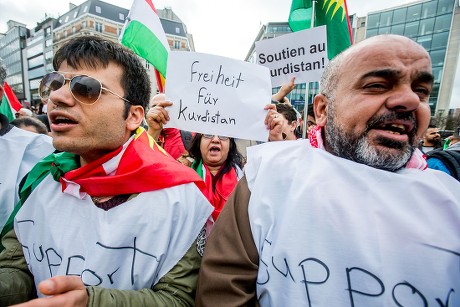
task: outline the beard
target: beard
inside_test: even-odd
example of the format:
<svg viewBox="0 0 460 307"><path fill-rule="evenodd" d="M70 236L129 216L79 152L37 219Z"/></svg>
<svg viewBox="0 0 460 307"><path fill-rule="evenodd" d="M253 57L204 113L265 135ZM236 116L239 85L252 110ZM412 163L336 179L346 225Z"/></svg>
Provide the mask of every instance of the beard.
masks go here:
<svg viewBox="0 0 460 307"><path fill-rule="evenodd" d="M369 120L363 133L359 134L346 132L346 130L337 123L334 107L332 106L327 115L327 123L325 127L325 135L326 141L334 155L376 168L394 172L404 167L410 159L416 147L417 140L416 135L417 130L415 117L412 112L392 112L385 115L374 116ZM409 135L409 142L401 142L381 137L374 140L381 146L378 147L369 143L368 133L372 129L380 125L386 121L396 120L399 119L410 120L414 123L414 127ZM389 150L381 149L382 146L387 148L396 150ZM330 107L334 103L329 103Z"/></svg>

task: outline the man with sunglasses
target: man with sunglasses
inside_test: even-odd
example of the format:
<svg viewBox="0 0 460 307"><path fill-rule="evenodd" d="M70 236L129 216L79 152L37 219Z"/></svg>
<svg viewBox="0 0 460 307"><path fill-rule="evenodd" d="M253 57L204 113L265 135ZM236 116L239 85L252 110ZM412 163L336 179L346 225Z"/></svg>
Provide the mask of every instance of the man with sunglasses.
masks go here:
<svg viewBox="0 0 460 307"><path fill-rule="evenodd" d="M12 211L15 204L19 201L18 192L18 186L21 180L32 167L41 159L54 151L51 138L48 136L35 134L13 126L9 123L8 119L5 115L0 113L0 228L4 225ZM4 83L7 75L6 69L1 58L0 61L0 105L2 102L2 98L4 94Z"/></svg>
<svg viewBox="0 0 460 307"><path fill-rule="evenodd" d="M141 62L133 52L118 44L97 37L82 36L68 42L56 52L53 62L55 71L44 76L39 87L41 98L48 101L48 114L53 135L53 143L60 153L48 156L35 166L22 183L20 191L21 200L8 224L4 227L2 243L5 249L0 255L0 306L31 300L27 306L43 305L50 306L159 306L192 305L202 249L203 228L213 209L200 191L205 185L196 173L168 156L140 126L144 117L144 109L149 100L151 83Z"/></svg>
<svg viewBox="0 0 460 307"><path fill-rule="evenodd" d="M330 61L323 74L320 84L320 93L313 98L317 125L310 134L310 139L293 142L271 142L249 148L245 173L227 202L208 239L200 271L196 304L200 306L460 306L460 186L455 179L442 172L426 169L427 164L417 145L428 125L430 117L429 97L433 84L433 78L430 57L423 47L408 38L395 35L373 36L354 45ZM276 113L269 109L265 121L270 128Z"/></svg>

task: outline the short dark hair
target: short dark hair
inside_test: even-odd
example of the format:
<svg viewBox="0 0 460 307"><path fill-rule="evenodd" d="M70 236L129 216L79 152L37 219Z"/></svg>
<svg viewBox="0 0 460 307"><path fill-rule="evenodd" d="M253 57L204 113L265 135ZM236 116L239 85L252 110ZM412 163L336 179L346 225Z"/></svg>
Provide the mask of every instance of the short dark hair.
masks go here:
<svg viewBox="0 0 460 307"><path fill-rule="evenodd" d="M282 114L287 120L290 125L292 122L297 120L297 115L294 109L291 105L285 104L276 104L276 106L277 112Z"/></svg>
<svg viewBox="0 0 460 307"><path fill-rule="evenodd" d="M243 168L244 158L238 150L235 140L233 138L229 138L230 142L229 148L229 152L226 160L221 170L218 174L219 177L215 180L219 180L224 174L229 172L232 167L236 169L236 165L241 169ZM189 153L190 157L198 161L202 160L202 156L200 148L201 138L202 140L202 134L196 133L190 145L187 149Z"/></svg>
<svg viewBox="0 0 460 307"><path fill-rule="evenodd" d="M110 62L113 62L121 67L123 71L121 83L125 93L125 99L129 100L133 105L139 105L146 109L150 100L150 80L146 71L140 60L134 52L118 43L95 36L80 36L71 40L62 46L56 53L53 60L53 66L56 71L64 61L71 67L76 69L85 66L96 69L101 67L106 68ZM127 106L129 111L129 105L126 101ZM126 116L128 115L126 110Z"/></svg>
<svg viewBox="0 0 460 307"><path fill-rule="evenodd" d="M36 118L35 117L27 116L28 117L23 117L17 118L11 121L10 124L19 128L26 126L30 126L36 128L36 129L39 134L43 134L47 135L48 134L48 130L46 126L43 122Z"/></svg>

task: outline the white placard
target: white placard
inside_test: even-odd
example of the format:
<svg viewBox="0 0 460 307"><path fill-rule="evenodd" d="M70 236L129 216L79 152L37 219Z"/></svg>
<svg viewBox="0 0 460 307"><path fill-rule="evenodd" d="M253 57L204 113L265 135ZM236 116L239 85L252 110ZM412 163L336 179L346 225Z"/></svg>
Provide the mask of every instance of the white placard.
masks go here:
<svg viewBox="0 0 460 307"><path fill-rule="evenodd" d="M271 83L268 69L260 65L214 55L192 52L174 51L169 54L168 62L166 87L165 92L167 100L173 102L173 106L167 108L170 118L166 127L173 127L184 130L202 133L227 136L244 139L264 141L268 140L268 131L264 124L266 112L263 107L271 102Z"/></svg>
<svg viewBox="0 0 460 307"><path fill-rule="evenodd" d="M290 79L294 76L296 77L295 84L320 81L321 76L324 69L328 62L327 51L327 47L326 26L322 26L283 35L278 37L259 41L255 43L258 63L269 68L273 88L288 83Z"/></svg>

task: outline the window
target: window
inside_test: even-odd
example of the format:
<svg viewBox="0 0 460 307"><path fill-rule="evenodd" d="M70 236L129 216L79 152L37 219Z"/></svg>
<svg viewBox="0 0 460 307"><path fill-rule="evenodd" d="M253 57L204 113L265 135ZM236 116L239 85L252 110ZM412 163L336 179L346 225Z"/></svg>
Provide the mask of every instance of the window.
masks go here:
<svg viewBox="0 0 460 307"><path fill-rule="evenodd" d="M451 19L452 15L450 14L445 14L447 15L443 15L436 17L436 19L434 29L434 31L435 33L444 31L448 31L450 28L451 23Z"/></svg>
<svg viewBox="0 0 460 307"><path fill-rule="evenodd" d="M119 19L123 21L124 21L125 17L123 13L119 13Z"/></svg>
<svg viewBox="0 0 460 307"><path fill-rule="evenodd" d="M51 27L47 27L45 30L45 36L50 36L51 34Z"/></svg>
<svg viewBox="0 0 460 307"><path fill-rule="evenodd" d="M45 54L45 59L48 60L52 59L53 57L53 51L47 51Z"/></svg>
<svg viewBox="0 0 460 307"><path fill-rule="evenodd" d="M78 11L77 9L74 13L73 18L74 18L78 15Z"/></svg>
<svg viewBox="0 0 460 307"><path fill-rule="evenodd" d="M437 1L432 1L430 2L426 2L422 4L422 11L421 16L422 18L433 17L436 15Z"/></svg>
<svg viewBox="0 0 460 307"><path fill-rule="evenodd" d="M174 42L174 49L180 49L180 41L176 40Z"/></svg>
<svg viewBox="0 0 460 307"><path fill-rule="evenodd" d="M412 22L406 24L405 27L404 35L410 38L413 37L417 36L418 32L418 30L419 22Z"/></svg>
<svg viewBox="0 0 460 307"><path fill-rule="evenodd" d="M403 23L406 21L407 9L406 7L404 8L394 10L393 17L393 22L394 24Z"/></svg>
<svg viewBox="0 0 460 307"><path fill-rule="evenodd" d="M378 32L379 36L381 34L387 34L391 33L390 31L391 27L381 27L383 28L379 28Z"/></svg>
<svg viewBox="0 0 460 307"><path fill-rule="evenodd" d="M435 69L434 67L432 71L434 78L434 82L440 83L441 81L443 69L443 67L435 67Z"/></svg>
<svg viewBox="0 0 460 307"><path fill-rule="evenodd" d="M95 6L95 9L96 13L102 14L101 13L101 7L99 6Z"/></svg>
<svg viewBox="0 0 460 307"><path fill-rule="evenodd" d="M83 10L83 11L85 14L88 10L88 6L86 5Z"/></svg>
<svg viewBox="0 0 460 307"><path fill-rule="evenodd" d="M419 31L419 35L423 35L432 34L433 32L434 25L435 21L435 18L428 18L430 19L421 20L420 22Z"/></svg>
<svg viewBox="0 0 460 307"><path fill-rule="evenodd" d="M393 25L391 28L391 29L390 33L398 35L404 35L405 24L404 26L404 24L401 24L397 25Z"/></svg>
<svg viewBox="0 0 460 307"><path fill-rule="evenodd" d="M64 23L67 23L69 19L69 18L68 14L65 18Z"/></svg>
<svg viewBox="0 0 460 307"><path fill-rule="evenodd" d="M379 26L380 16L380 14L371 14L373 15L368 15L367 26L369 28L374 28Z"/></svg>
<svg viewBox="0 0 460 307"><path fill-rule="evenodd" d="M419 4L417 5L409 6L407 12L407 21L411 21L418 20L420 19L421 9L421 5Z"/></svg>
<svg viewBox="0 0 460 307"><path fill-rule="evenodd" d="M176 26L175 31L176 34L180 34L180 29L181 28L177 27Z"/></svg>
<svg viewBox="0 0 460 307"><path fill-rule="evenodd" d="M432 65L433 67L438 66L442 66L444 62L445 54L446 49L441 49L443 50L435 50L430 52L430 56L432 61Z"/></svg>
<svg viewBox="0 0 460 307"><path fill-rule="evenodd" d="M34 79L36 80L31 80L29 81L29 85L31 90L38 89L40 81L42 80L40 79Z"/></svg>
<svg viewBox="0 0 460 307"><path fill-rule="evenodd" d="M392 22L393 11L388 11L390 12L383 12L381 13L380 22L380 26L389 26L393 23Z"/></svg>
<svg viewBox="0 0 460 307"><path fill-rule="evenodd" d="M76 32L76 27L74 26L72 26L72 33L75 34Z"/></svg>
<svg viewBox="0 0 460 307"><path fill-rule="evenodd" d="M370 30L368 29L366 33L366 38L373 37L371 36L376 36L378 33L378 29L370 29Z"/></svg>
<svg viewBox="0 0 460 307"><path fill-rule="evenodd" d="M82 29L86 28L86 21L82 21Z"/></svg>
<svg viewBox="0 0 460 307"><path fill-rule="evenodd" d="M446 48L449 34L449 32L442 32L433 35L432 49Z"/></svg>
<svg viewBox="0 0 460 307"><path fill-rule="evenodd" d="M41 55L31 59L28 59L28 65L29 69L31 69L44 64L43 57L42 55Z"/></svg>
<svg viewBox="0 0 460 307"><path fill-rule="evenodd" d="M428 35L424 36L418 37L416 41L421 45L427 50L429 50L431 49L432 39L432 35Z"/></svg>
<svg viewBox="0 0 460 307"><path fill-rule="evenodd" d="M95 30L98 32L103 32L103 27L102 23L96 22L95 23Z"/></svg>
<svg viewBox="0 0 460 307"><path fill-rule="evenodd" d="M453 8L454 0L439 0L437 11L437 14L443 14L452 12Z"/></svg>
<svg viewBox="0 0 460 307"><path fill-rule="evenodd" d="M53 42L52 43L52 39L47 39L45 42L45 47L49 47L52 46Z"/></svg>

